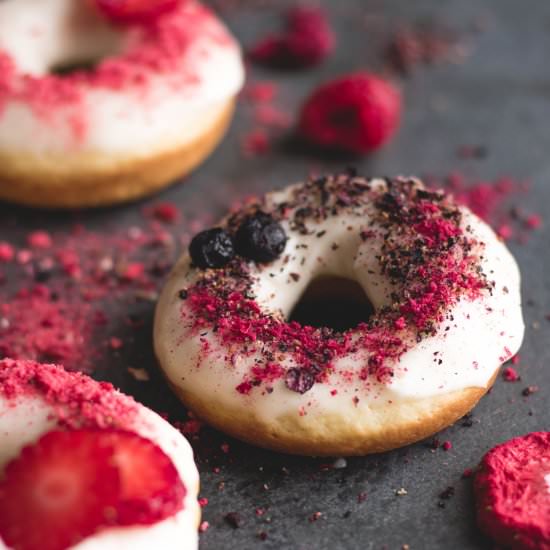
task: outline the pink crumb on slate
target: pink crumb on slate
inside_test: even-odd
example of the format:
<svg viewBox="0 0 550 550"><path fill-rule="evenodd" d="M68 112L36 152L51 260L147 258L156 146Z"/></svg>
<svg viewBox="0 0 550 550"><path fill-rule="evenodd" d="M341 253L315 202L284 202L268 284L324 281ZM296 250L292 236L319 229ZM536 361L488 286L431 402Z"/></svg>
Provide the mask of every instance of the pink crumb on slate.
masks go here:
<svg viewBox="0 0 550 550"><path fill-rule="evenodd" d="M325 12L316 6L296 6L284 13L285 27L280 33L267 35L250 48L249 53L251 59L256 63L272 67L285 68L305 68L319 64L333 51L335 43L335 37Z"/></svg>
<svg viewBox="0 0 550 550"><path fill-rule="evenodd" d="M503 377L505 381L510 382L515 382L520 380L520 377L516 370L512 367L506 367L503 371Z"/></svg>
<svg viewBox="0 0 550 550"><path fill-rule="evenodd" d="M466 206L490 225L503 240L515 239L521 242L525 241L532 232L540 228L542 224L540 215L527 211L517 204L519 200L530 192L530 182L508 176L504 176L491 180L470 178L459 172L453 172L444 178L426 177L427 184L433 187L442 187L451 192L458 202Z"/></svg>
<svg viewBox="0 0 550 550"><path fill-rule="evenodd" d="M7 242L0 243L0 262L6 266L0 281L11 283L0 287L0 358L7 357L59 363L72 370L92 371L105 351L122 348L123 340L109 335L114 320L126 323L125 316L129 314L129 306L139 298L153 300L177 254L173 239L154 214L143 227L136 226L124 230L92 232L77 224L67 232L51 233L42 230L31 232L26 239L29 249L20 249ZM162 219L176 219L170 207L168 217L163 210ZM108 303L116 303L120 306L111 314ZM170 222L177 231L176 222Z"/></svg>

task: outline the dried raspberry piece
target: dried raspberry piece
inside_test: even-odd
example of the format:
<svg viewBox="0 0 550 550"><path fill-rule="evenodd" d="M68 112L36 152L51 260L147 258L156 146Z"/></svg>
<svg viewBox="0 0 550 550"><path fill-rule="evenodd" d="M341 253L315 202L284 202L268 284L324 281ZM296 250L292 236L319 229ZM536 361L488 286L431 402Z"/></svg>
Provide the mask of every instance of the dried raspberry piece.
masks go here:
<svg viewBox="0 0 550 550"><path fill-rule="evenodd" d="M41 438L35 445L24 448L20 456L7 465L0 487L0 537L11 548L22 550L63 550L91 535L102 526L111 522L118 497L119 477L118 470L111 462L112 451L91 431L60 432L55 430Z"/></svg>
<svg viewBox="0 0 550 550"><path fill-rule="evenodd" d="M307 139L316 145L343 150L355 153L367 153L379 148L392 138L399 125L401 113L401 94L392 84L373 74L361 72L342 77L318 88L308 99L302 109L299 122L300 133Z"/></svg>
<svg viewBox="0 0 550 550"><path fill-rule="evenodd" d="M480 528L498 543L514 549L550 549L550 432L535 432L516 438L497 446L487 453L481 463L474 482L477 506L477 517Z"/></svg>
<svg viewBox="0 0 550 550"><path fill-rule="evenodd" d="M286 29L282 33L268 36L251 48L250 55L253 60L264 65L280 68L304 68L319 64L333 51L335 42L334 35L325 14L320 8L302 6L290 9L286 14Z"/></svg>
<svg viewBox="0 0 550 550"><path fill-rule="evenodd" d="M95 0L96 7L108 18L115 23L128 24L136 23L145 24L168 12L173 10L185 0Z"/></svg>

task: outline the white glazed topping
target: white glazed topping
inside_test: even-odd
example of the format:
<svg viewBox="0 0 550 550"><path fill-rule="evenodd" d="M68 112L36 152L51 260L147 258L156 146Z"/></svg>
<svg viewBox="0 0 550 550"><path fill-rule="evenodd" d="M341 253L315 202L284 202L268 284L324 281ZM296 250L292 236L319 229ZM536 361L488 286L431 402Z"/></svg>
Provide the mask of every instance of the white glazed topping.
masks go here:
<svg viewBox="0 0 550 550"><path fill-rule="evenodd" d="M174 385L197 394L209 396L210 401L224 407L253 407L255 416L266 422L290 413L309 414L324 412L344 418L358 418L378 403L405 402L412 399L435 396L471 387L485 388L499 366L517 352L521 344L524 329L521 311L519 270L511 254L488 226L463 208L461 226L468 229L469 238L485 245L480 247L482 268L489 282L494 282L494 289L473 300L464 297L451 307L435 332L414 344L393 364L394 376L391 381L380 382L373 378L361 381L357 375L368 359L363 350L352 352L334 362L327 381L315 384L303 395L288 389L281 377L270 384L274 391L267 392L264 385L252 389L247 396L235 390L255 364L262 361L261 350L246 354L239 344L225 345L213 330L207 327L196 331L188 328L193 324L194 314L187 301L178 298L178 291L191 288L201 273L191 265L186 255L176 267L162 295L157 312L155 331L156 351L165 372ZM308 236L290 228L288 220L281 221L289 238L283 255L271 264L252 268L252 293L265 315L278 315L280 311L287 318L311 281L320 276L337 276L358 281L376 310L390 303L391 286L386 276L381 274L378 259L383 242L379 235L362 241L359 234L364 228L377 229L368 223L373 211L364 215L343 211L320 221L307 220ZM291 199L292 187L267 197L267 206ZM276 359L284 368L297 366L291 355L282 353ZM382 180L370 182L373 187L386 185ZM316 235L326 231L322 239Z"/></svg>
<svg viewBox="0 0 550 550"><path fill-rule="evenodd" d="M239 46L216 17L198 4L192 2L172 17L188 18L193 29L189 43L185 46L176 70L149 70L140 82L123 86L119 89L113 86L81 83L77 87L79 101L62 106L35 105L23 93L21 98L0 95L0 150L5 152L47 154L63 153L68 150L124 156L131 153L133 157L176 148L192 141L217 120L230 99L238 93L245 78ZM70 0L7 0L0 3L0 54L7 54L15 64L20 79L29 76L48 79L49 70L59 65L114 56L114 62L120 56L139 50L142 43L148 45L144 30L131 27L127 29L111 26L87 7L87 3ZM0 84L4 77L0 62Z"/></svg>
<svg viewBox="0 0 550 550"><path fill-rule="evenodd" d="M155 548L170 550L179 550L183 547L193 549L198 547L197 523L199 515L197 496L199 481L191 447L182 435L168 423L155 413L143 406L138 404L137 413L131 424L125 428L151 440L162 449L173 462L187 491L182 510L175 515L150 526L140 526L118 527L103 529L74 546L69 550L148 550ZM46 433L56 428L55 408L38 395L23 395L10 399L0 396L0 472L8 462L18 456L23 447L34 442ZM9 550L5 545L0 538L0 550Z"/></svg>

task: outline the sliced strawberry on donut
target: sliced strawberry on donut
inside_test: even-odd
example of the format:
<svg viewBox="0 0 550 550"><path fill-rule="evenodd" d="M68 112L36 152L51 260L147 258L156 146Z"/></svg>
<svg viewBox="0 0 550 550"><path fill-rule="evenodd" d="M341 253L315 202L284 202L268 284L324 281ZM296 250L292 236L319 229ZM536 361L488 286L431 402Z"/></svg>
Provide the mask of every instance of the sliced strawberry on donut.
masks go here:
<svg viewBox="0 0 550 550"><path fill-rule="evenodd" d="M147 23L168 12L173 10L185 0L95 0L96 5L104 15L114 22L123 24L140 23Z"/></svg>
<svg viewBox="0 0 550 550"><path fill-rule="evenodd" d="M16 550L63 550L76 544L102 528L117 525L135 525L152 524L176 513L182 508L186 490L175 467L167 455L153 442L134 433L118 430L82 429L68 432L54 431L43 436L36 444L24 448L20 456L7 465L0 486L0 540Z"/></svg>
<svg viewBox="0 0 550 550"><path fill-rule="evenodd" d="M509 441L494 448L486 454L481 463L474 482L477 507L477 517L480 528L497 542L505 547L519 550L527 549L550 550L550 432L536 432Z"/></svg>
<svg viewBox="0 0 550 550"><path fill-rule="evenodd" d="M186 490L172 461L160 448L151 441L129 432L113 432L112 437L114 448L114 461L120 471L121 487L120 500L117 507L117 523L121 525L144 524L151 524L175 514L181 509Z"/></svg>
<svg viewBox="0 0 550 550"><path fill-rule="evenodd" d="M63 550L77 543L95 532L99 527L112 521L119 492L119 474L111 459L113 450L92 431L59 432L55 431L47 434L34 445L24 448L21 454L6 467L0 486L0 537L9 547L18 550Z"/></svg>

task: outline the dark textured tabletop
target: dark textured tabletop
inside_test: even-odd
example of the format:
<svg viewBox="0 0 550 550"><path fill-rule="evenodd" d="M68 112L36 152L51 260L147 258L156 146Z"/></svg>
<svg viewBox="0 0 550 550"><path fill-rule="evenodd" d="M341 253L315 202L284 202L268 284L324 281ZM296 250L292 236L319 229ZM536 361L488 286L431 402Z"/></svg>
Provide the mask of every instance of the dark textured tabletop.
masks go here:
<svg viewBox="0 0 550 550"><path fill-rule="evenodd" d="M338 37L337 51L317 69L289 72L251 68L250 79L277 82L277 104L292 117L306 94L320 81L359 68L384 70L383 51L395 26L431 21L457 32L463 57L462 63L442 62L415 68L408 76L396 77L402 87L405 105L402 126L395 140L379 153L363 159L321 155L295 144L290 130L274 130L270 150L264 154L243 154L243 143L254 129L250 104L242 100L229 135L212 157L193 175L158 196L137 204L85 213L50 213L0 206L0 239L22 247L29 230L44 229L56 234L68 231L76 221L100 234L147 226L143 209L160 201L174 203L182 211L182 221L166 230L186 236L218 216L236 199L302 179L311 171L337 171L351 163L366 175L431 174L441 178L456 170L472 181L503 176L531 182L530 190L511 198L514 207L541 215L543 226L509 242L522 270L526 334L519 364L515 366L522 380L508 383L500 376L493 389L475 408L472 417L436 435L440 441L451 441L452 449L435 448L431 440L381 455L343 460L290 457L253 448L204 427L194 442L202 478L201 496L208 498L203 514L210 527L201 535L201 549L439 549L475 549L492 547L475 526L471 479L462 479L463 470L474 467L489 448L511 437L550 427L548 348L550 301L548 235L550 212L550 3L542 1L520 2L513 0L341 0L324 2ZM159 376L152 354L151 329L154 301L127 295L102 303L110 322L97 333L94 377L110 381L175 421L186 421L187 415ZM283 2L257 7L250 1L228 9L229 2L222 2L222 15L245 45L276 26ZM9 301L20 287L30 284L19 267L0 266L6 280L0 288L1 301ZM127 368L145 368L151 380L136 381ZM118 350L105 350L104 342L115 335L125 344ZM224 517L233 512L240 514L238 529ZM528 396L521 394L527 386L538 386L538 391ZM459 154L474 147L484 154Z"/></svg>

